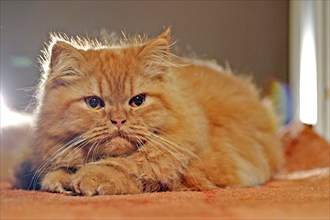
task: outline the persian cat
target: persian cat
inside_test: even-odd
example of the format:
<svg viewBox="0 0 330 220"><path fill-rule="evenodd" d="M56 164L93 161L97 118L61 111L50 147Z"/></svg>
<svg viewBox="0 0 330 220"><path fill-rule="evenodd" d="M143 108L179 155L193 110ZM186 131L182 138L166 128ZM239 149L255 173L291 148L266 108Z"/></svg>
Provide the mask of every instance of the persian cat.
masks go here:
<svg viewBox="0 0 330 220"><path fill-rule="evenodd" d="M253 186L267 182L279 169L283 161L283 152L277 132L276 118L269 104L260 98L258 91L251 82L209 62L180 58L171 53L170 30L152 39L133 38L116 45L89 39L73 39L53 34L51 42L46 49L42 61L42 73L37 96L38 101L33 129L32 152L28 159L22 163L16 173L15 187L61 193L85 195L131 194L169 190L204 190L228 186L233 187Z"/></svg>

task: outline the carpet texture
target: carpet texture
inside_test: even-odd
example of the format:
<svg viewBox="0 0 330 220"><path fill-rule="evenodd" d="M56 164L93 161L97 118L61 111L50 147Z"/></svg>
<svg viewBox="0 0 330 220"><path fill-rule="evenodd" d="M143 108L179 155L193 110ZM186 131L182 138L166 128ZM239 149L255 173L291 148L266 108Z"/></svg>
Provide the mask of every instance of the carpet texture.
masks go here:
<svg viewBox="0 0 330 220"><path fill-rule="evenodd" d="M125 195L84 197L78 196L74 197L65 195L34 191L12 190L9 182L1 180L1 219L158 219L257 219L329 219L330 206L329 197L330 192L329 163L330 148L328 143L313 132L312 128L304 126L300 131L294 133L286 131L283 140L286 146L286 162L284 172L277 179L269 182L263 186L250 188L229 188L200 192L172 192L150 193L134 195ZM291 174L286 174L287 170Z"/></svg>

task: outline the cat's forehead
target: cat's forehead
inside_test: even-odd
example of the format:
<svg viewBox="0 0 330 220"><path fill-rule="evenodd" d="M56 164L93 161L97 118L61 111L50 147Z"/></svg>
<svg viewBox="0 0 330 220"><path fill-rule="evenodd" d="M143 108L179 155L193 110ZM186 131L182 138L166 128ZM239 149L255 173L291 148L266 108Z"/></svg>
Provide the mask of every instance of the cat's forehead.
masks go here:
<svg viewBox="0 0 330 220"><path fill-rule="evenodd" d="M129 96L137 92L138 88L142 86L144 81L146 80L140 73L142 68L136 55L134 51L128 50L123 50L117 49L115 50L94 50L86 51L85 55L86 61L85 66L87 66L88 72L91 75L95 82L93 83L94 89L99 91L102 95L107 96L111 96L111 98L127 98L124 96Z"/></svg>
<svg viewBox="0 0 330 220"><path fill-rule="evenodd" d="M117 75L120 76L124 74L127 75L134 75L139 67L139 61L136 52L132 49L103 49L101 50L90 50L85 52L85 58L88 66L92 69L97 70L98 73L103 74L115 76Z"/></svg>
<svg viewBox="0 0 330 220"><path fill-rule="evenodd" d="M84 53L87 62L94 66L95 68L99 68L116 69L120 71L126 70L127 69L138 62L137 55L134 49L102 49L98 50L89 50Z"/></svg>

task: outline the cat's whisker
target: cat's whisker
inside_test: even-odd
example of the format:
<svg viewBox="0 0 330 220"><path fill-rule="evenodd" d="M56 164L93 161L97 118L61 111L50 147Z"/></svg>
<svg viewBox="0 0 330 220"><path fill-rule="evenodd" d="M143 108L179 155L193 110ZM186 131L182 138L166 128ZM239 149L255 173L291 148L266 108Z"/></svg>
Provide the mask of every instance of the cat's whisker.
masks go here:
<svg viewBox="0 0 330 220"><path fill-rule="evenodd" d="M97 157L98 159L100 155L99 154L100 142L101 144L102 139L99 139L96 143L96 144L93 150L92 157L92 161L96 161L97 159Z"/></svg>
<svg viewBox="0 0 330 220"><path fill-rule="evenodd" d="M140 147L143 146L144 142L143 140L134 134L132 132L132 136L133 135L136 140L137 138L136 148L139 150L140 149L145 152L146 155L148 155L146 149L144 147Z"/></svg>
<svg viewBox="0 0 330 220"><path fill-rule="evenodd" d="M164 150L174 157L176 159L186 168L187 165L180 159L178 155L175 155L178 153L182 155L183 155L183 154L177 151L175 153L175 151L173 152L172 150L176 150L168 144L160 141L156 139L151 139L153 138L149 139L149 143L152 142L156 147L157 145L161 148L160 149ZM163 146L165 145L166 147ZM159 149L158 146L157 148ZM166 148L169 147L171 148Z"/></svg>
<svg viewBox="0 0 330 220"><path fill-rule="evenodd" d="M159 144L157 141L149 139L149 142L148 142L151 146L152 147L157 150L163 155L168 158L170 158L170 155L179 161L181 160L175 156L175 154L168 149L162 147L160 142ZM169 154L164 153L166 152Z"/></svg>
<svg viewBox="0 0 330 220"><path fill-rule="evenodd" d="M154 149L155 149L159 152L164 156L169 159L171 159L170 156L170 155L173 156L171 152L170 152L166 149L161 148L163 147L158 147L156 143L154 142L156 141L150 140L149 140L148 144ZM147 156L149 159L149 155L147 151L144 147L140 148L143 149L145 151L146 155L146 158ZM165 152L169 153L171 155L166 154ZM148 163L150 164L150 162L148 159Z"/></svg>
<svg viewBox="0 0 330 220"><path fill-rule="evenodd" d="M161 152L162 152L160 149L167 151L172 156L181 163L182 167L183 168L187 170L191 175L197 185L199 186L199 184L194 175L192 171L189 169L188 164L188 159L187 162L182 161L177 154L181 155L184 159L187 156L183 153L188 153L189 155L194 157L201 161L202 161L202 160L191 151L187 149L187 147L182 144L175 142L169 140L169 138L175 141L175 140L168 135L158 129L157 128L157 132L165 136L166 138L160 136L152 132L148 139L148 143L150 144ZM148 127L145 123L141 122L147 127ZM169 156L163 153L167 158ZM159 144L159 147L155 146ZM202 162L204 167L205 169L204 163Z"/></svg>
<svg viewBox="0 0 330 220"><path fill-rule="evenodd" d="M104 128L104 126L101 126L103 127L97 130L94 130L94 129L89 132L91 134L86 135L86 138L91 141L95 139L97 140L104 135L106 135L108 131L108 128Z"/></svg>
<svg viewBox="0 0 330 220"><path fill-rule="evenodd" d="M86 141L86 140L82 138L83 136L84 135L79 135L69 141L61 147L51 154L47 156L45 161L36 169L30 183L29 187L30 189L32 185L35 190L38 181L40 178L44 170L50 165L57 159L62 155L72 149L73 147L78 146Z"/></svg>
<svg viewBox="0 0 330 220"><path fill-rule="evenodd" d="M91 152L92 152L97 143L98 142L94 142L90 147L88 151L85 159L84 162L87 163ZM93 161L93 157L92 155L92 159Z"/></svg>
<svg viewBox="0 0 330 220"><path fill-rule="evenodd" d="M83 148L84 148L90 143L89 141L85 141L82 145L76 146L73 151L77 151L71 154L70 152L71 158L68 159L68 161L72 161L76 159L78 159L76 158L80 155L79 154ZM70 165L69 163L68 166Z"/></svg>
<svg viewBox="0 0 330 220"><path fill-rule="evenodd" d="M45 170L46 167L56 159L54 156L63 149L64 149L64 146L58 149L58 150L48 157L47 158L37 169L34 173L33 178L32 176L31 182L29 188L31 187L31 184L33 184L33 188L36 188L36 185L39 178L41 177L43 170Z"/></svg>
<svg viewBox="0 0 330 220"><path fill-rule="evenodd" d="M151 132L151 137L150 135L147 141L155 147L165 155L160 149L162 149L168 152L169 153L176 159L186 168L188 168L187 167L183 161L175 154L178 153L182 155L184 155L183 153L179 151L174 147L172 147L177 145L177 144L173 142L171 142L165 139L166 138L161 138L160 136L156 135ZM171 149L165 148L164 148L162 144L164 144L168 147ZM157 146L157 145L161 147L159 149ZM162 142L159 141L160 138ZM142 123L147 127L143 122Z"/></svg>
<svg viewBox="0 0 330 220"><path fill-rule="evenodd" d="M189 169L188 164L188 159L187 162L182 161L177 155L170 150L171 149L176 150L175 149L167 143L162 142L156 139L149 139L149 143L152 142L156 144L155 146L158 144L160 147L162 149L166 151L177 160L181 163L182 167L183 168L189 172L194 180L197 186L199 186L199 184L196 178L195 177L193 172ZM184 156L184 154L183 154L178 151L175 152L178 153ZM162 147L163 145L161 144L166 144L164 145L168 146L166 147ZM169 147L170 147L170 149L168 148L166 148ZM158 147L157 149L159 149Z"/></svg>
<svg viewBox="0 0 330 220"><path fill-rule="evenodd" d="M133 139L136 139L136 146L138 150L140 150L144 151L146 157L149 158L149 155L147 151L144 147L143 145L148 141L146 137L150 136L149 135L148 128L147 130L144 126L138 125L138 123L136 121L132 120L132 124L128 132L127 131L128 135L133 137ZM153 146L153 148L158 150L161 153L166 156L168 156L160 149L156 147L158 146ZM148 160L147 161L150 165L150 160ZM150 145L155 145L153 144L149 142Z"/></svg>
<svg viewBox="0 0 330 220"><path fill-rule="evenodd" d="M187 153L189 154L200 162L203 167L204 170L207 176L210 177L210 175L209 175L203 160L190 150L182 144L178 143L176 143L160 136L153 133L152 135L153 135L158 138L166 142L168 142L169 146L171 147L175 146L179 149L183 151L185 152L183 153ZM168 135L160 131L158 132L164 135L168 138L170 138L174 140L175 142L175 140Z"/></svg>
<svg viewBox="0 0 330 220"><path fill-rule="evenodd" d="M155 136L156 136L156 137L161 139L166 142L168 142L170 144L174 144L177 148L178 149L184 151L186 153L187 153L192 156L199 160L201 160L194 152L190 150L184 145L180 143L179 143L173 138L167 134L159 130L157 132L164 136L166 136L166 138L161 137L161 136L154 133L151 134ZM174 141L171 141L172 139ZM169 140L170 138L171 140Z"/></svg>

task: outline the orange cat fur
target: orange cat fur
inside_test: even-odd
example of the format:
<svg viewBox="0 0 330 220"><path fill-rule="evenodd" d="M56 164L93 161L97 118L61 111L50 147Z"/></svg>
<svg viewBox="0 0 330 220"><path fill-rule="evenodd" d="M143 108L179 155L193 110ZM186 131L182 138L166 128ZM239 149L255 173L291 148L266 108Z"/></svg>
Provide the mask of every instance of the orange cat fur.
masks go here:
<svg viewBox="0 0 330 220"><path fill-rule="evenodd" d="M177 58L170 51L171 47L170 34L168 30L156 38L144 41L137 40L117 46L110 46L90 40L71 40L64 37L54 36L46 54L43 64L43 76L40 83L33 142L33 152L29 160L22 164L16 175L17 179L15 186L19 188L34 188L52 192L67 193L75 193L83 195L140 193L167 190L202 190L227 186L252 186L264 183L280 168L283 160L282 150L277 133L276 121L270 107L260 98L256 89L250 81L234 75L228 70L222 70L221 67L204 62Z"/></svg>

